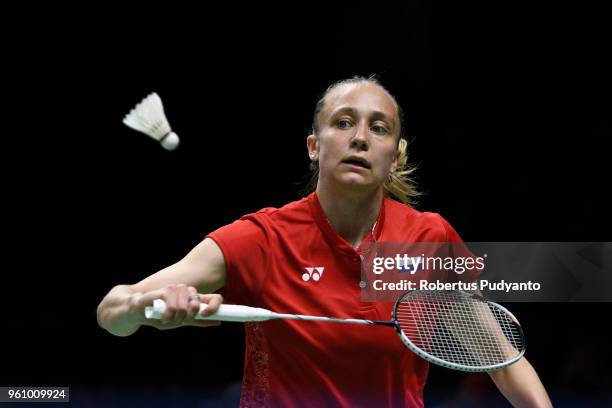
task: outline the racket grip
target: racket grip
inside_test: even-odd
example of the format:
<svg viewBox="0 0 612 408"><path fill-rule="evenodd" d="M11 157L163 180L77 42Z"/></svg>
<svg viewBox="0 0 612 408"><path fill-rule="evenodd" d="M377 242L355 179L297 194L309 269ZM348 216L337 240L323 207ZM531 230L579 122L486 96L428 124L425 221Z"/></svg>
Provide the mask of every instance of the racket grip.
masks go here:
<svg viewBox="0 0 612 408"><path fill-rule="evenodd" d="M221 304L217 312L209 316L201 316L201 314L207 307L207 303L201 303L199 313L196 317L197 320L212 320L237 322L265 321L274 318L274 313L269 310L261 308L257 308L239 305ZM166 303L161 299L157 299L153 301L153 306L145 308L145 317L148 319L160 319L166 310Z"/></svg>

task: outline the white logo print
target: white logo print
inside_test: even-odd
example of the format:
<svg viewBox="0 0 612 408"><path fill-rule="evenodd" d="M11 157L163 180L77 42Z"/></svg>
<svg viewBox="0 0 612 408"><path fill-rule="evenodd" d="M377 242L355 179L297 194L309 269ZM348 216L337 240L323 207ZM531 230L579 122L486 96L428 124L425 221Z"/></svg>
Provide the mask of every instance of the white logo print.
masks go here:
<svg viewBox="0 0 612 408"><path fill-rule="evenodd" d="M307 273L302 274L302 279L307 282L311 279L315 281L319 281L322 276L324 271L324 267L306 267Z"/></svg>

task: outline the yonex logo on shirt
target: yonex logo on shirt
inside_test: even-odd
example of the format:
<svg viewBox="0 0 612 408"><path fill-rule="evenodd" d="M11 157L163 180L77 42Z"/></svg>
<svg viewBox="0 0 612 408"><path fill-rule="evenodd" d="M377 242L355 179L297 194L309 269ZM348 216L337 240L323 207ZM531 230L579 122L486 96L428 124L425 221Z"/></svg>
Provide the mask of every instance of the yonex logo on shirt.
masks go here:
<svg viewBox="0 0 612 408"><path fill-rule="evenodd" d="M302 279L307 282L311 279L315 281L319 281L322 276L324 271L324 267L307 267L305 268L307 272L302 275Z"/></svg>

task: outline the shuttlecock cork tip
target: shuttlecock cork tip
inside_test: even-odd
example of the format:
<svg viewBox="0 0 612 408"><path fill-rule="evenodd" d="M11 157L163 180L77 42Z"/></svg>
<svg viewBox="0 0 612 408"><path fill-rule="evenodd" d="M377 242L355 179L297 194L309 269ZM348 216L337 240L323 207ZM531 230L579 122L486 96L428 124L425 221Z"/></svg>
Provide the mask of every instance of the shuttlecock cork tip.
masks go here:
<svg viewBox="0 0 612 408"><path fill-rule="evenodd" d="M160 140L160 144L161 144L163 148L169 151L175 150L179 145L180 144L180 140L177 134L173 132L171 132L166 136Z"/></svg>

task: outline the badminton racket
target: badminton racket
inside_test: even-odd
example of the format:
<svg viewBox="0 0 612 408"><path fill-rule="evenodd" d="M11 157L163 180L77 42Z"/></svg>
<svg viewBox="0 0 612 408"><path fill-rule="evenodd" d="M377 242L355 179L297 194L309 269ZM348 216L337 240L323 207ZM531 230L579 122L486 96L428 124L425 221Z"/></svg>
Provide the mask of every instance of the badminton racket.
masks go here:
<svg viewBox="0 0 612 408"><path fill-rule="evenodd" d="M241 322L265 321L275 319L284 319L387 326L395 329L404 345L419 356L432 363L455 370L471 372L484 372L493 371L510 365L520 359L525 353L525 340L522 328L512 313L502 306L470 292L460 291L416 290L404 293L396 302L392 311L392 320L386 321L314 316L276 313L266 309L237 305L221 304L216 313L206 317L198 315L196 319ZM160 319L166 309L164 300L156 299L151 307L145 308L145 317L151 319ZM200 304L200 312L206 309L207 304Z"/></svg>

